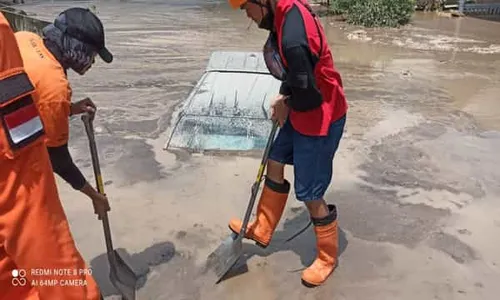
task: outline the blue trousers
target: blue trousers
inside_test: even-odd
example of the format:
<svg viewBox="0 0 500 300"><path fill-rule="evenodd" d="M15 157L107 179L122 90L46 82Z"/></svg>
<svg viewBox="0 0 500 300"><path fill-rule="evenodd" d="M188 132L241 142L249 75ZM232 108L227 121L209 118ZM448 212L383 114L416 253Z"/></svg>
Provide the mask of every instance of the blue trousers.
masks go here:
<svg viewBox="0 0 500 300"><path fill-rule="evenodd" d="M294 187L297 200L302 201L307 201L323 199L325 193L331 182L332 178L333 160L343 134L346 120L346 115L330 125L328 136L306 136L301 134L295 130L288 119L284 125L280 130L271 148L269 159L280 163L294 166Z"/></svg>

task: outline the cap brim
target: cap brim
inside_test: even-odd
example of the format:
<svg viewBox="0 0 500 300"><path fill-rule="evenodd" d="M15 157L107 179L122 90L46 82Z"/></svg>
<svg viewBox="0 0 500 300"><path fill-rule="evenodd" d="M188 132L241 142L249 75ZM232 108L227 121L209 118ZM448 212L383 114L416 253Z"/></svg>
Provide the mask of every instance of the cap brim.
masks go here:
<svg viewBox="0 0 500 300"><path fill-rule="evenodd" d="M102 48L98 53L102 60L106 62L107 63L111 63L113 60L113 56L109 50L105 48Z"/></svg>
<svg viewBox="0 0 500 300"><path fill-rule="evenodd" d="M235 9L240 9L243 4L247 2L248 1L238 0L234 0L232 1L230 0L229 3L232 9L237 10Z"/></svg>

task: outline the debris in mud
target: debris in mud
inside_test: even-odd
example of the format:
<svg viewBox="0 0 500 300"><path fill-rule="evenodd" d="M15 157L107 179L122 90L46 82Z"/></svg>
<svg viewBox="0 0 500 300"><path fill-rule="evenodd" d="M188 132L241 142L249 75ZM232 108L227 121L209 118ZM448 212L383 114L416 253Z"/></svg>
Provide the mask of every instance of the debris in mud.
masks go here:
<svg viewBox="0 0 500 300"><path fill-rule="evenodd" d="M418 191L414 191L414 192L407 194L402 194L398 196L401 198L409 198L407 197L418 195L419 193ZM431 201L433 200L431 199L430 199Z"/></svg>
<svg viewBox="0 0 500 300"><path fill-rule="evenodd" d="M493 44L486 47L482 47L474 46L467 48L463 49L463 51L467 52L471 52L481 54L493 54L500 53L500 45Z"/></svg>
<svg viewBox="0 0 500 300"><path fill-rule="evenodd" d="M185 259L189 260L193 258L193 257L192 253L188 251L183 251L185 252L176 252L176 256L177 255Z"/></svg>
<svg viewBox="0 0 500 300"><path fill-rule="evenodd" d="M186 237L187 233L186 231L180 230L182 231L178 231L176 235L177 240L178 239L182 239Z"/></svg>
<svg viewBox="0 0 500 300"><path fill-rule="evenodd" d="M410 70L403 70L402 73L402 75L406 77L411 76L411 74Z"/></svg>
<svg viewBox="0 0 500 300"><path fill-rule="evenodd" d="M264 261L260 262L259 261L256 265L259 267L265 267L269 264L268 263L265 259Z"/></svg>
<svg viewBox="0 0 500 300"><path fill-rule="evenodd" d="M299 213L303 211L305 209L302 207L293 207L289 209L294 213Z"/></svg>
<svg viewBox="0 0 500 300"><path fill-rule="evenodd" d="M457 232L463 235L470 235L472 234L469 230L465 229L461 229L457 230Z"/></svg>
<svg viewBox="0 0 500 300"><path fill-rule="evenodd" d="M461 209L465 206L461 204L456 202L457 201L454 201L450 200L451 203L455 205L458 209Z"/></svg>
<svg viewBox="0 0 500 300"><path fill-rule="evenodd" d="M437 16L442 17L450 18L457 17L465 17L465 14L456 10L451 10L447 11L439 11L437 12Z"/></svg>
<svg viewBox="0 0 500 300"><path fill-rule="evenodd" d="M462 12L454 10L453 9L450 13L452 17L465 17L465 14Z"/></svg>
<svg viewBox="0 0 500 300"><path fill-rule="evenodd" d="M371 41L372 39L372 38L367 36L367 32L364 30L357 30L347 34L347 38L350 40Z"/></svg>
<svg viewBox="0 0 500 300"><path fill-rule="evenodd" d="M451 51L466 52L482 54L491 54L500 53L500 45L492 44L488 44L487 42L478 40L455 37L444 35L414 34L410 35L412 36L396 38L392 39L392 44L397 46L419 50L442 51ZM385 42L377 40L377 43L383 43Z"/></svg>

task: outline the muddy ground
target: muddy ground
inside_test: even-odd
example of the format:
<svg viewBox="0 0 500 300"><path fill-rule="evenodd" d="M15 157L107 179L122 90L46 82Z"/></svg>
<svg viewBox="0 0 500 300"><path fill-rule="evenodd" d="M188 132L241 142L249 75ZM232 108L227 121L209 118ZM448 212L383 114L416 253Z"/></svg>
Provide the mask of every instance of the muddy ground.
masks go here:
<svg viewBox="0 0 500 300"><path fill-rule="evenodd" d="M324 287L310 290L300 286L300 271L314 260L314 236L311 229L288 244L284 240L307 223L307 214L302 205L292 197L270 248L264 251L251 244L245 244L246 257L229 279L216 286L201 270L206 257L228 233L227 224L230 217L243 214L259 159L240 157L222 157L178 155L162 150L170 132L172 112L186 97L200 76L212 51L226 49L254 51L260 49L266 34L249 23L242 12L230 10L224 2L179 0L175 1L93 1L106 27L109 47L116 57L111 66L99 61L86 77L70 74L75 100L88 95L100 106L96 122L103 174L112 209L110 217L116 246L126 248L138 267L148 264L150 268L140 285L137 299L306 299L489 299L498 299L500 276L500 113L500 22L471 19L436 18L429 15L418 15L411 26L397 30L361 30L329 19L323 19L337 67L342 74L350 106L345 134L334 163L334 179L326 200L338 205L341 230L340 265ZM88 200L59 180L61 195L78 247L89 263L106 296L112 297L117 293L107 280L107 267L101 227ZM90 181L94 179L82 123L78 118L71 120L71 153ZM28 2L22 8L49 20L72 3L58 1ZM89 2L75 1L72 5L87 6ZM289 179L293 181L292 170L287 169Z"/></svg>

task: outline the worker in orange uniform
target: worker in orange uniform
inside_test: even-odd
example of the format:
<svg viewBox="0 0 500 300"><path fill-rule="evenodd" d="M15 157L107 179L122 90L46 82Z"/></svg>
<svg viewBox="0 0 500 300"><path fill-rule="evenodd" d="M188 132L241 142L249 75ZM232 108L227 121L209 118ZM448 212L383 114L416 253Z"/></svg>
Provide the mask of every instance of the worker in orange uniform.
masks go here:
<svg viewBox="0 0 500 300"><path fill-rule="evenodd" d="M343 135L348 107L340 75L334 65L333 57L320 21L316 17L306 0L229 0L230 5L235 9L245 10L247 17L253 20L262 29L270 32L264 47L264 57L266 65L273 76L282 82L278 95L273 100L271 105L272 119L279 122L281 128L270 150L265 185L258 204L256 218L248 227L245 237L253 240L262 247L268 246L283 213L290 190L290 184L284 177L285 165L294 165L294 190L296 199L304 203L308 209L316 237L317 256L313 263L302 272L302 283L308 287L315 287L323 284L333 272L337 264L338 242L337 207L333 204L327 204L324 197L332 179L333 160ZM230 230L239 234L242 224L241 220L235 218L229 221Z"/></svg>
<svg viewBox="0 0 500 300"><path fill-rule="evenodd" d="M0 300L52 300L56 299L75 300L93 300L102 299L97 284L88 271L88 267L77 249L69 228L68 222L59 198L57 188L49 158L44 142L44 129L34 102L38 96L24 69L22 60L13 32L4 16L0 12L0 204ZM64 275L57 275L55 270L66 270Z"/></svg>
<svg viewBox="0 0 500 300"><path fill-rule="evenodd" d="M95 56L99 55L108 63L112 62L113 56L104 46L104 31L101 21L91 12L87 9L81 8L71 8L64 11L55 19L54 23L43 28L43 37L32 32L22 31L15 33L27 74L35 86L40 97L36 102L46 131L46 143L54 171L75 189L82 192L92 200L95 211L98 215L110 210L107 198L90 185L73 161L68 149L69 129L69 116L85 113L94 114L96 108L93 102L87 98L75 103L71 103L72 91L66 75L67 70L71 69L81 75L85 74L95 61Z"/></svg>

